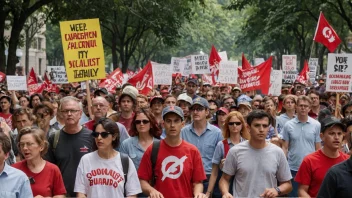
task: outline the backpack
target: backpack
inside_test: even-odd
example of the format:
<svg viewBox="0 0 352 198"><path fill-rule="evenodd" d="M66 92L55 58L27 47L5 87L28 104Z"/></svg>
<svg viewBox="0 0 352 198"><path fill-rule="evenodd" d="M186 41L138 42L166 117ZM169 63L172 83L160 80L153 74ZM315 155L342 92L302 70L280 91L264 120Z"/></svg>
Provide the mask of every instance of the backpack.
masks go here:
<svg viewBox="0 0 352 198"><path fill-rule="evenodd" d="M154 186L156 181L155 171L154 171L156 164L158 154L160 146L160 142L161 141L157 140L153 142L152 149L151 159L152 165L152 179L150 184L152 185L150 186Z"/></svg>

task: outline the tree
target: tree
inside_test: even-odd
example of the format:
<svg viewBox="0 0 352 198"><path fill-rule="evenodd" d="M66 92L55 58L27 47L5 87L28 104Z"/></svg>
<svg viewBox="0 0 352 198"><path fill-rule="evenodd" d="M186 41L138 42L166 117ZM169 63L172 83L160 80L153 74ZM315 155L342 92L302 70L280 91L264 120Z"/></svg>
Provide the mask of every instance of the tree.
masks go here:
<svg viewBox="0 0 352 198"><path fill-rule="evenodd" d="M58 25L56 23L56 25L48 23L46 26L46 33L45 31L46 39L46 52L48 63L49 65L54 66L64 66L64 57L62 44L61 39L60 29Z"/></svg>

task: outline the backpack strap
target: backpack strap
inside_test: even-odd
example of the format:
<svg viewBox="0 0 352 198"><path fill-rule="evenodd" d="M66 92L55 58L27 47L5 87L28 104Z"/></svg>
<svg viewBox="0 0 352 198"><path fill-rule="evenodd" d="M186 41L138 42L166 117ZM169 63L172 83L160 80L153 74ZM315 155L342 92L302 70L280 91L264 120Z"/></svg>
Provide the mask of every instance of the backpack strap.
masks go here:
<svg viewBox="0 0 352 198"><path fill-rule="evenodd" d="M227 139L225 139L221 142L223 142L224 148L224 157L225 159L227 155L230 148L228 143Z"/></svg>
<svg viewBox="0 0 352 198"><path fill-rule="evenodd" d="M129 159L128 155L125 154L120 152L120 156L123 169L124 177L124 195L126 198L126 185L128 177L129 163Z"/></svg>
<svg viewBox="0 0 352 198"><path fill-rule="evenodd" d="M53 147L52 148L53 152L55 152L59 139L61 130L56 130L58 131L55 131L53 143Z"/></svg>
<svg viewBox="0 0 352 198"><path fill-rule="evenodd" d="M152 175L151 186L154 186L156 181L155 172L154 170L156 165L157 158L160 146L160 142L159 140L155 140L154 142L153 140L152 151L151 157L152 167Z"/></svg>

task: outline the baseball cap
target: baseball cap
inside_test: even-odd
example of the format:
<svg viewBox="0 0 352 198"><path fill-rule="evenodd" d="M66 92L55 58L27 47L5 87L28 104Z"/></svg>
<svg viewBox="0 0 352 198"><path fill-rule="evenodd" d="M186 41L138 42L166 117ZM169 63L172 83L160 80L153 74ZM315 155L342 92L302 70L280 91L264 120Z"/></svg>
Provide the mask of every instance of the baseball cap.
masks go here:
<svg viewBox="0 0 352 198"><path fill-rule="evenodd" d="M345 125L338 119L332 116L328 116L330 117L324 118L321 122L321 133L324 133L325 130L333 126L337 125L341 127L344 132L345 130Z"/></svg>
<svg viewBox="0 0 352 198"><path fill-rule="evenodd" d="M150 100L150 104L152 104L153 101L158 99L159 100L160 100L163 104L164 100L161 96L155 96L151 98Z"/></svg>
<svg viewBox="0 0 352 198"><path fill-rule="evenodd" d="M193 84L198 85L198 80L193 78L192 78L188 80L187 84L191 83L195 83Z"/></svg>
<svg viewBox="0 0 352 198"><path fill-rule="evenodd" d="M121 98L125 95L129 96L130 97L134 100L136 100L137 99L138 91L135 87L131 86L126 86L122 91L122 93L120 97Z"/></svg>
<svg viewBox="0 0 352 198"><path fill-rule="evenodd" d="M201 97L196 97L198 98L193 99L193 103L192 106L196 105L197 104L202 106L208 109L209 109L209 104L207 100Z"/></svg>
<svg viewBox="0 0 352 198"><path fill-rule="evenodd" d="M237 100L238 104L242 102L248 102L248 103L252 101L252 99L248 96L244 94L240 96L237 98Z"/></svg>
<svg viewBox="0 0 352 198"><path fill-rule="evenodd" d="M252 109L250 103L246 101L243 101L238 103L238 107L242 106L240 105L247 107L250 111Z"/></svg>
<svg viewBox="0 0 352 198"><path fill-rule="evenodd" d="M106 95L108 95L108 90L107 92L106 88L100 88L94 91L95 96L96 95L100 92L101 92Z"/></svg>
<svg viewBox="0 0 352 198"><path fill-rule="evenodd" d="M228 109L227 109L224 107L220 107L217 112L221 111L225 113L227 115L229 113Z"/></svg>
<svg viewBox="0 0 352 198"><path fill-rule="evenodd" d="M193 104L192 99L192 98L185 93L181 94L180 94L177 99L177 101L185 101L189 103L191 106Z"/></svg>
<svg viewBox="0 0 352 198"><path fill-rule="evenodd" d="M182 121L184 120L184 116L183 112L181 108L177 106L169 106L165 107L162 111L162 118L165 119L165 116L170 113L174 113L181 117Z"/></svg>

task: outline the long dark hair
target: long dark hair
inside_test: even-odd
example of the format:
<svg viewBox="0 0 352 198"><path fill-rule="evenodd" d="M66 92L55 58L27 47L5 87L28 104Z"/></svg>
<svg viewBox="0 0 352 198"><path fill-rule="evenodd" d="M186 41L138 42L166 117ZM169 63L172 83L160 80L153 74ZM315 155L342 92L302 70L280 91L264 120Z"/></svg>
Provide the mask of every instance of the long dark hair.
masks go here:
<svg viewBox="0 0 352 198"><path fill-rule="evenodd" d="M162 134L161 128L152 112L151 112L149 108L141 108L137 110L134 116L132 121L131 132L132 136L138 136L138 132L135 124L134 123L135 119L136 120L137 115L142 113L147 117L150 122L150 125L151 127L149 131L149 134L154 137L160 139L161 132Z"/></svg>

